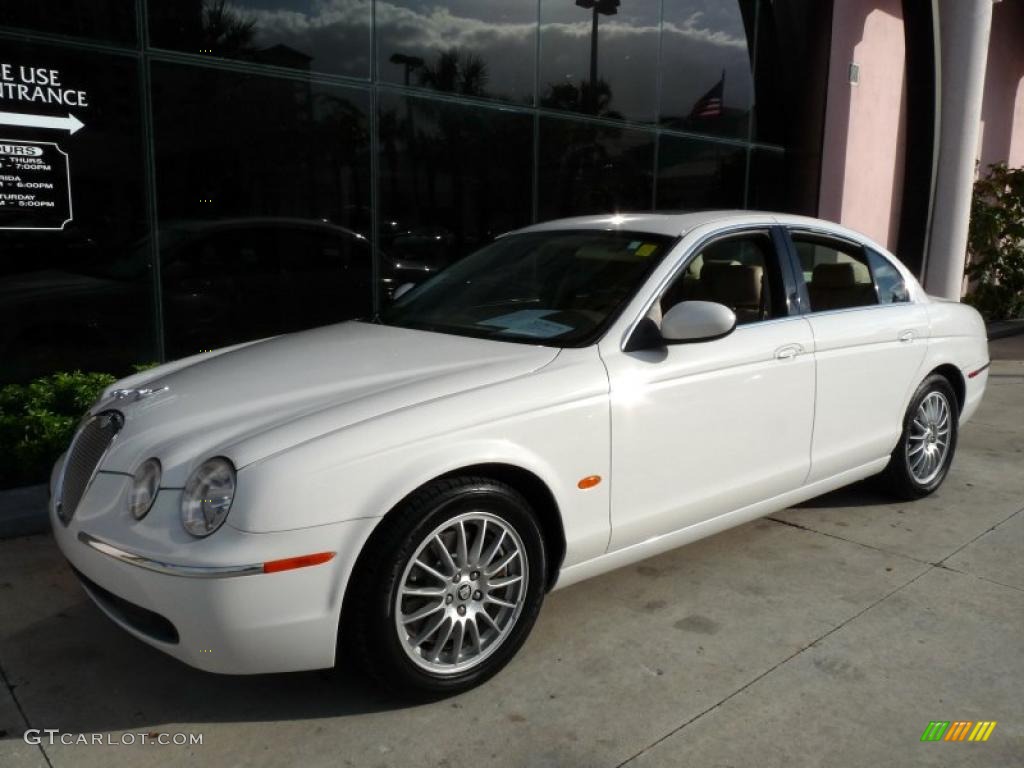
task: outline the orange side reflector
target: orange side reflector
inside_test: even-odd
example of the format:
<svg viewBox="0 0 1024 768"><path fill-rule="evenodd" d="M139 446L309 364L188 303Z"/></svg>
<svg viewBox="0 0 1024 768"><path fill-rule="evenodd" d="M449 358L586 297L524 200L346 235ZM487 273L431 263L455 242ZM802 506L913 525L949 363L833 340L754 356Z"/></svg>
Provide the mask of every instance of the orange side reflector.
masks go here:
<svg viewBox="0 0 1024 768"><path fill-rule="evenodd" d="M968 378L974 378L979 375L990 367L991 362L972 372L968 373Z"/></svg>
<svg viewBox="0 0 1024 768"><path fill-rule="evenodd" d="M273 573L305 567L317 565L330 561L335 556L335 552L324 552L271 561L263 563L263 573Z"/></svg>
<svg viewBox="0 0 1024 768"><path fill-rule="evenodd" d="M581 479L578 483L578 489L588 489L598 485L601 481L601 477L597 475L591 475Z"/></svg>

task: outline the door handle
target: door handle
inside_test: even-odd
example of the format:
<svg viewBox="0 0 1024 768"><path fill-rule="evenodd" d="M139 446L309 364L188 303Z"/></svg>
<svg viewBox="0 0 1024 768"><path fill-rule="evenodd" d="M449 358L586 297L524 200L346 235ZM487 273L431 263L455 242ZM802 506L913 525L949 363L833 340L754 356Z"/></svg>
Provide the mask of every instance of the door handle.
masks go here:
<svg viewBox="0 0 1024 768"><path fill-rule="evenodd" d="M898 340L902 343L908 343L913 341L915 337L915 334L913 330L905 330L898 335Z"/></svg>
<svg viewBox="0 0 1024 768"><path fill-rule="evenodd" d="M787 344L776 349L774 354L776 359L787 359L794 358L803 351L803 346L795 343L793 344Z"/></svg>

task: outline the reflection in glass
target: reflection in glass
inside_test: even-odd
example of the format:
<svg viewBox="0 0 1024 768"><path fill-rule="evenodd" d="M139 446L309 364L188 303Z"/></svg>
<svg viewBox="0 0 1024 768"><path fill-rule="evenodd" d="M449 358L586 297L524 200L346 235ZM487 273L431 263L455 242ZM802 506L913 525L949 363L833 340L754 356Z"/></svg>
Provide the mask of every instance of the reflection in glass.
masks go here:
<svg viewBox="0 0 1024 768"><path fill-rule="evenodd" d="M540 105L548 108L568 110L606 117L648 122L655 121L658 46L659 0L541 0L541 19Z"/></svg>
<svg viewBox="0 0 1024 768"><path fill-rule="evenodd" d="M657 205L659 210L692 210L716 208L743 208L747 149L741 146L733 146L707 141L664 135L660 136L657 187Z"/></svg>
<svg viewBox="0 0 1024 768"><path fill-rule="evenodd" d="M371 0L147 0L151 44L157 47L210 56L242 60L302 70L368 78L370 73L370 40Z"/></svg>
<svg viewBox="0 0 1024 768"><path fill-rule="evenodd" d="M168 357L175 358L245 340L296 331L369 314L372 295L371 254L367 238L323 220L252 216L210 221L174 220L160 229L162 295Z"/></svg>
<svg viewBox="0 0 1024 768"><path fill-rule="evenodd" d="M532 193L533 123L529 115L435 101L382 92L380 102L379 220L378 245L382 258L381 275L386 299L401 284L422 282L424 278L479 247L497 235L530 222Z"/></svg>
<svg viewBox="0 0 1024 768"><path fill-rule="evenodd" d="M781 150L754 148L751 150L747 207L752 209L771 210L789 210L787 203L789 197L787 189L787 176L788 172L785 153Z"/></svg>
<svg viewBox="0 0 1024 768"><path fill-rule="evenodd" d="M746 138L749 132L749 117L753 101L752 71L755 5L754 0L675 0L665 3L662 45L660 123L666 126L689 131Z"/></svg>
<svg viewBox="0 0 1024 768"><path fill-rule="evenodd" d="M367 314L372 296L370 251L368 246L370 185L368 115L369 95L363 90L156 62L152 73L155 144L165 335L168 356L173 357L208 348Z"/></svg>
<svg viewBox="0 0 1024 768"><path fill-rule="evenodd" d="M783 2L760 1L758 11L756 101L752 138L758 141L784 146L787 150L788 189L786 198L778 205L792 211L813 215L817 212L822 143L829 65L832 4L809 0L787 0Z"/></svg>
<svg viewBox="0 0 1024 768"><path fill-rule="evenodd" d="M379 79L385 82L423 87L465 95L533 104L537 0L504 0L497 2L470 0L440 4L431 0L382 0L376 5L377 69Z"/></svg>
<svg viewBox="0 0 1024 768"><path fill-rule="evenodd" d="M0 215L0 383L25 380L59 370L130 372L132 364L155 359L150 252L137 247L146 234L145 180L136 60L56 47L8 42L6 50L11 59L59 70L69 86L88 89L87 106L72 111L85 125L73 134L49 129L5 126L2 135L6 142L58 151L46 142L55 142L67 158L73 218L61 229L44 208L22 207L21 200L30 197L41 203L67 199L67 174L23 170L11 148L0 149L3 202ZM34 113L67 118L68 106L34 104ZM32 181L59 185L59 189L34 191L16 185Z"/></svg>
<svg viewBox="0 0 1024 768"><path fill-rule="evenodd" d="M539 181L539 207L541 220L580 214L650 210L652 206L654 135L645 131L607 127L573 120L542 118L540 136Z"/></svg>
<svg viewBox="0 0 1024 768"><path fill-rule="evenodd" d="M136 37L135 3L131 0L4 0L0 5L0 26L18 27L28 30L81 37L125 45L134 45Z"/></svg>

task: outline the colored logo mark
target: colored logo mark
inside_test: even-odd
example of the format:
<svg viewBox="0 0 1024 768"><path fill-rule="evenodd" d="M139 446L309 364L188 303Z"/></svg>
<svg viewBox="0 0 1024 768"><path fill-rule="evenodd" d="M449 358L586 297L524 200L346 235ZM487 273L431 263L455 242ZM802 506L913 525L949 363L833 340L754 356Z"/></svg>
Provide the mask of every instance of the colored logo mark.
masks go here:
<svg viewBox="0 0 1024 768"><path fill-rule="evenodd" d="M998 721L930 721L921 736L920 742L953 741L960 742L964 741L979 742L988 741Z"/></svg>

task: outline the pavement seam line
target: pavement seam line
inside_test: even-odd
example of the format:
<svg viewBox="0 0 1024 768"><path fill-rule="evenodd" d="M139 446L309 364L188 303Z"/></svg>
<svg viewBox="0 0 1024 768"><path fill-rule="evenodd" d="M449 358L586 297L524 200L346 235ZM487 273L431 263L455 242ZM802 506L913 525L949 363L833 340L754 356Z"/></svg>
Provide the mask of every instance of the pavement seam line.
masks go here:
<svg viewBox="0 0 1024 768"><path fill-rule="evenodd" d="M846 538L837 534L812 528L801 524L770 516L766 516L767 520L813 534L827 537L855 545L890 556L903 558L922 565L935 565L937 564L903 553L895 552L869 544Z"/></svg>
<svg viewBox="0 0 1024 768"><path fill-rule="evenodd" d="M7 690L26 727L26 730L31 729L31 723L14 690L14 686L10 683L1 661L0 664L0 679ZM42 756L46 764L50 768L54 767L46 752L41 742L37 745Z"/></svg>
<svg viewBox="0 0 1024 768"><path fill-rule="evenodd" d="M999 586L1009 588L1015 590L1024 592L1024 587L1004 583L991 578L955 568L943 563L933 563L936 568L960 575L966 576Z"/></svg>
<svg viewBox="0 0 1024 768"><path fill-rule="evenodd" d="M716 709L755 684L779 668L830 636L883 602L893 595L907 587L935 568L931 563L921 563L925 567L911 579L888 592L878 599L829 630L747 682L728 695L662 736L627 759L617 764L614 768L623 768L702 717Z"/></svg>
<svg viewBox="0 0 1024 768"><path fill-rule="evenodd" d="M954 550L936 563L934 565L942 565L949 559L957 554L968 546L1007 522L1022 512L1024 512L1024 507L1015 511L1002 520L994 524Z"/></svg>
<svg viewBox="0 0 1024 768"><path fill-rule="evenodd" d="M942 560L933 562L923 560L904 553L895 552L869 544L852 540L826 531L822 531L803 525L774 517L768 516L765 519L812 534L824 536L855 545L889 556L904 558L916 563L948 571L1019 591L1024 591L1024 587L1008 584L967 571L952 567L945 562L960 550L955 551ZM961 549L1002 525L1024 510L1024 508L1013 513L1008 517L996 523L990 528L962 546Z"/></svg>

